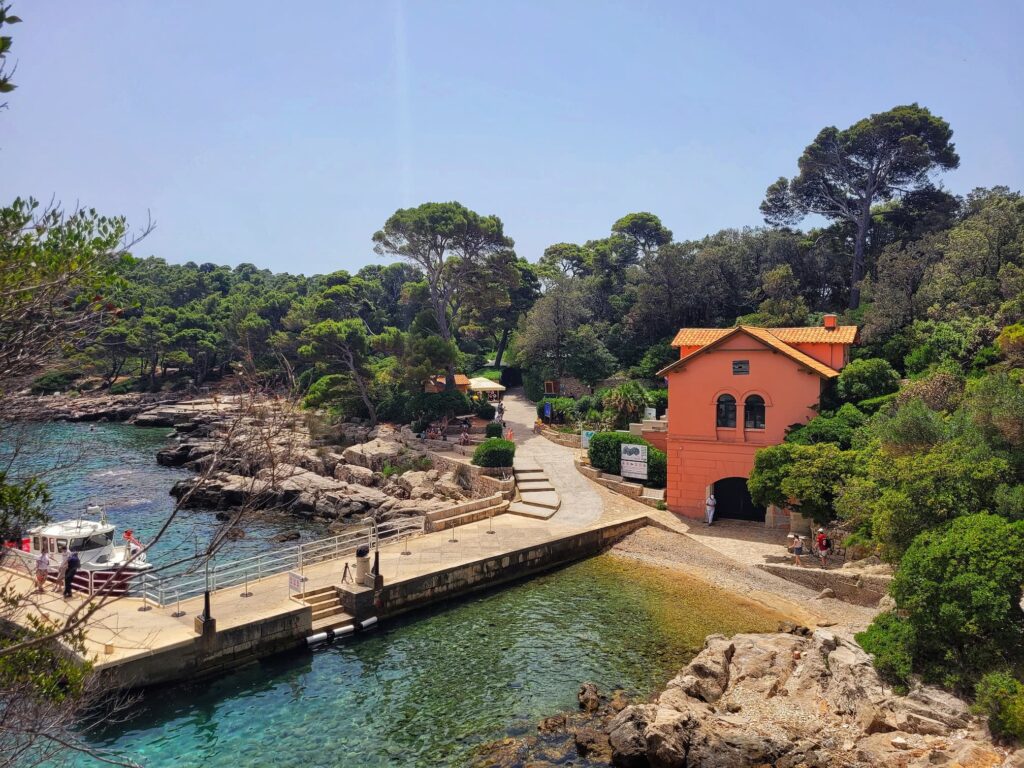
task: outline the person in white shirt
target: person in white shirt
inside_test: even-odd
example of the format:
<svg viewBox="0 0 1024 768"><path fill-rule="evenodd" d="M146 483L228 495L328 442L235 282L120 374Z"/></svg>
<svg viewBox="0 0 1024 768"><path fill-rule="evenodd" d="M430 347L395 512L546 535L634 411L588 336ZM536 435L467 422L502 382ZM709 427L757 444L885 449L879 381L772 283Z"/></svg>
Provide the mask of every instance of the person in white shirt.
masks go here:
<svg viewBox="0 0 1024 768"><path fill-rule="evenodd" d="M43 592L47 580L50 562L47 553L42 551L36 561L36 577L38 590Z"/></svg>
<svg viewBox="0 0 1024 768"><path fill-rule="evenodd" d="M714 520L715 510L717 502L713 493L713 491L706 500L705 505L705 521L706 525L712 525Z"/></svg>

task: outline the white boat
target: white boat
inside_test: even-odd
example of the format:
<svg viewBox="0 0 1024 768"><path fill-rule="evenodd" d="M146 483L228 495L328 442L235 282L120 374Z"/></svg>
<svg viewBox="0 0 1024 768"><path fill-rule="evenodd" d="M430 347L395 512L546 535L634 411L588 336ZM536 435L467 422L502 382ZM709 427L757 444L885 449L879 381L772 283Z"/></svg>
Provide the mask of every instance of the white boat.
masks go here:
<svg viewBox="0 0 1024 768"><path fill-rule="evenodd" d="M116 528L107 521L101 507L89 506L85 513L98 519L84 517L46 524L29 530L18 542L7 542L8 554L15 557L34 575L38 556L45 551L50 561L50 581L56 580L64 551L68 549L78 553L80 565L73 582L73 589L93 595L101 590L105 594L119 595L128 593L132 578L153 568L146 560L145 548L133 535L129 529L122 536L123 544L114 545Z"/></svg>

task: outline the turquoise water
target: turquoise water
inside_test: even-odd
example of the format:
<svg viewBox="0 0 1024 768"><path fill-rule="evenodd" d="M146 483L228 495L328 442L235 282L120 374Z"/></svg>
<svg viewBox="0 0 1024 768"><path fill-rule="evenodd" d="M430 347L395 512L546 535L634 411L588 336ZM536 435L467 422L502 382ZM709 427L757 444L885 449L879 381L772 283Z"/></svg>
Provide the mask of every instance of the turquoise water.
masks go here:
<svg viewBox="0 0 1024 768"><path fill-rule="evenodd" d="M535 733L539 719L575 707L579 683L593 681L605 692L619 687L642 697L660 688L700 648L707 633L772 630L777 619L677 573L648 568L606 554L526 582L389 622L375 631L332 646L275 657L213 680L148 691L113 723L85 735L91 744L155 768L274 766L278 768L306 768L310 766L442 768L468 765L478 747L499 738ZM22 470L61 469L48 477L54 497L50 512L56 517L72 516L88 503L101 503L119 528L132 527L146 542L174 506L167 489L186 472L156 465L153 454L167 442L168 430L112 425L50 424L31 427L32 449L19 459ZM189 555L196 537L208 537L217 524L209 511L183 511L153 555L159 560ZM301 526L287 520L247 522L245 540L228 542L228 555L266 547L272 533ZM70 761L83 768L102 764L76 755ZM571 765L589 765L577 757Z"/></svg>
<svg viewBox="0 0 1024 768"><path fill-rule="evenodd" d="M123 752L147 766L209 766L304 768L308 766L465 766L481 745L499 738L534 733L541 717L576 707L575 694L581 682L594 681L606 692L619 687L639 696L658 690L701 646L707 633L773 629L777 620L749 606L740 606L676 574L637 566L608 554L514 586L468 599L441 610L417 613L347 642L260 662L211 682L146 693L133 719L90 736L95 747Z"/></svg>
<svg viewBox="0 0 1024 768"><path fill-rule="evenodd" d="M174 499L168 494L172 484L190 474L184 469L158 466L155 461L156 452L170 443L168 428L142 428L119 424L49 423L5 426L0 444L0 459L17 444L18 452L13 473L41 473L54 498L46 510L52 519L74 518L90 504L99 504L120 533L130 527L142 542L149 544L174 507ZM212 512L204 510L181 510L167 533L154 543L149 555L151 563L166 563L193 555L198 547L203 548L219 525ZM305 538L323 535L323 529L291 518L269 519L247 519L243 524L245 539L225 541L218 558L228 558L256 553L277 545L270 541L272 536L286 530L302 530Z"/></svg>

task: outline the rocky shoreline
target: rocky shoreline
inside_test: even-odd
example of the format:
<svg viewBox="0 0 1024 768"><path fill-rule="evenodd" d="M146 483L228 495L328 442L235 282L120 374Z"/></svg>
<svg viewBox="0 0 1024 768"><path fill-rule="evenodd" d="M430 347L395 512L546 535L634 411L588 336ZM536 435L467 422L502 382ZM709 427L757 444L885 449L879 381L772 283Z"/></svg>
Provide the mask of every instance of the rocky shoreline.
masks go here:
<svg viewBox="0 0 1024 768"><path fill-rule="evenodd" d="M155 456L160 465L188 468L196 475L176 483L169 492L187 507L218 510L277 509L302 519L320 521L340 530L369 516L380 522L399 517L420 516L478 496L471 481L451 466L435 470L427 452L406 446L398 432L386 425L373 429L358 421L326 426L282 400L225 394L188 399L181 395L139 393L34 396L24 393L4 399L4 417L13 421L123 422L141 427L164 427L175 430L174 442Z"/></svg>
<svg viewBox="0 0 1024 768"><path fill-rule="evenodd" d="M295 410L284 401L268 400L254 404L228 399L191 401L162 406L137 414L132 421L139 426L171 426L179 433L176 442L157 454L158 464L192 469L194 476L177 482L170 492L186 506L211 509L279 509L304 519L316 519L338 530L370 516L380 523L398 517L422 516L475 497L470 480L453 469L435 469L428 453L410 448L399 440L399 433L386 424L373 428L355 421L324 428L313 416Z"/></svg>
<svg viewBox="0 0 1024 768"><path fill-rule="evenodd" d="M3 397L4 419L15 422L38 422L57 421L80 422L119 422L130 421L142 413L163 406L172 405L186 398L184 394L170 393L85 394L72 396L65 394L39 395L22 393Z"/></svg>
<svg viewBox="0 0 1024 768"><path fill-rule="evenodd" d="M773 634L709 635L701 652L650 702L626 703L621 691L602 697L591 683L580 687L580 711L542 720L536 736L503 740L483 748L473 766L503 768L526 764L537 768L566 764L633 768L847 768L948 766L952 768L1022 768L1024 753L994 745L983 721L973 716L965 702L937 688L917 684L906 696L895 694L878 676L869 657L849 636L836 632L785 626Z"/></svg>

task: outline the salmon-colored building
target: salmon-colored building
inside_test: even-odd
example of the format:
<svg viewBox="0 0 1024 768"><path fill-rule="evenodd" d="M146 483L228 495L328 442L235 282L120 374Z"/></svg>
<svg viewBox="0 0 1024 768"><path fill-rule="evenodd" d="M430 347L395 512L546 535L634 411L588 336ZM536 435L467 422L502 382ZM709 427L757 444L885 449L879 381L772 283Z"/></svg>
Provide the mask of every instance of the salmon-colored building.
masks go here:
<svg viewBox="0 0 1024 768"><path fill-rule="evenodd" d="M745 485L754 464L754 453L761 447L781 443L789 426L805 423L816 415L823 388L849 361L849 348L857 339L857 326L837 326L835 315L826 315L822 327L766 328L743 326L728 329L682 328L672 342L680 351L680 358L657 374L667 379L669 389L666 504L670 510L694 518L703 518L705 498L714 490L717 502L716 517L763 521L769 525L789 525L789 515L783 510L755 507Z"/></svg>

